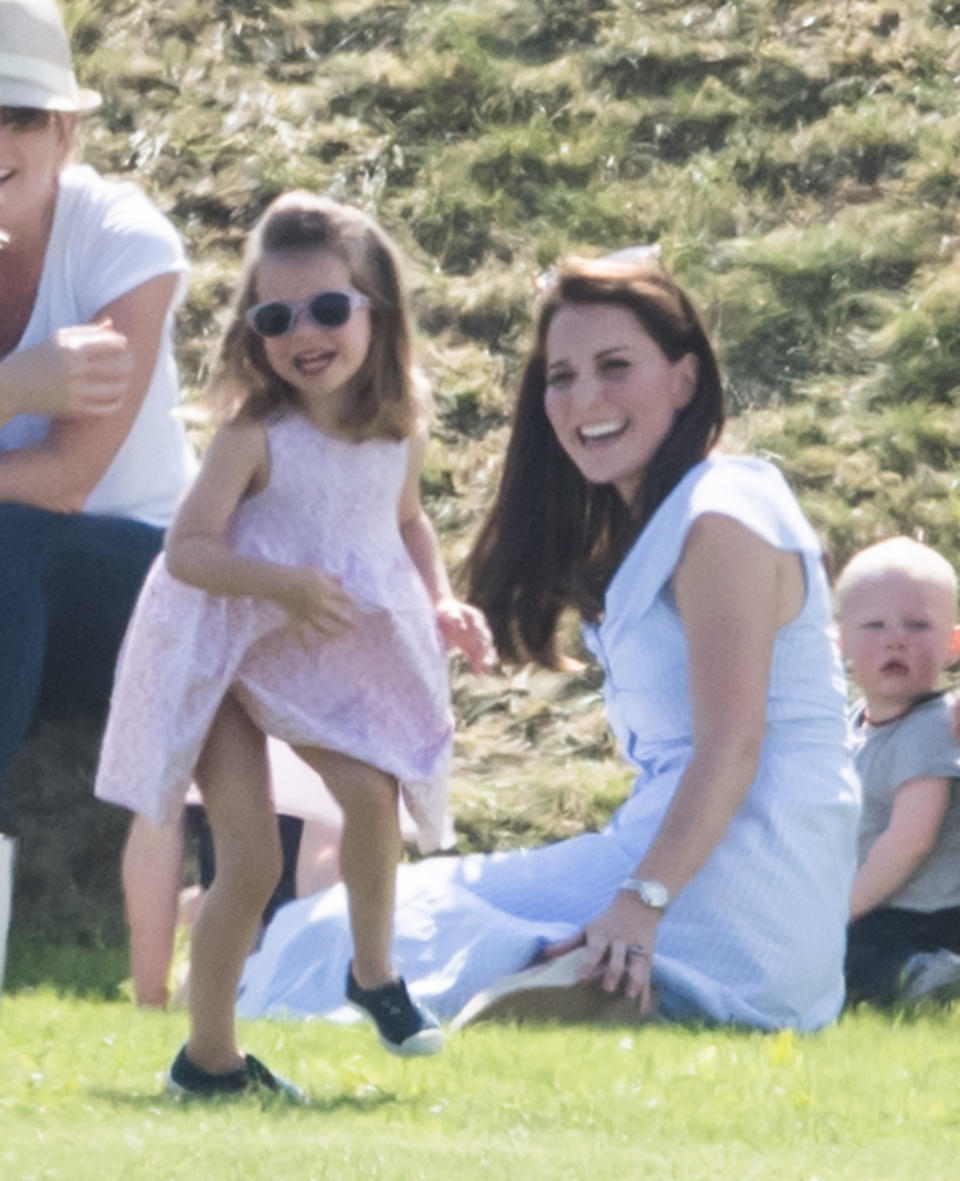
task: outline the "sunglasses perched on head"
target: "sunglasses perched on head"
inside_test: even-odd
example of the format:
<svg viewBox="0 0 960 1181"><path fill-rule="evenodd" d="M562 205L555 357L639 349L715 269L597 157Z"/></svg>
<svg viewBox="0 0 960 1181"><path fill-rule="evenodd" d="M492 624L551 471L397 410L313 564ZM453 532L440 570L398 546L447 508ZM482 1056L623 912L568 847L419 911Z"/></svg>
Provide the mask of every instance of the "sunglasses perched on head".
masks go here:
<svg viewBox="0 0 960 1181"><path fill-rule="evenodd" d="M27 131L38 130L47 126L50 118L50 112L42 109L28 107L0 106L0 127L7 127L14 131Z"/></svg>
<svg viewBox="0 0 960 1181"><path fill-rule="evenodd" d="M602 256L602 261L620 262L633 265L661 263L661 249L658 243L641 244L619 249ZM558 284L560 273L558 266L554 265L534 279L535 288L540 295L549 295Z"/></svg>
<svg viewBox="0 0 960 1181"><path fill-rule="evenodd" d="M246 314L246 322L254 332L263 337L277 337L293 330L304 311L314 323L322 327L333 328L346 324L355 308L370 307L370 300L365 295L353 290L320 292L302 300L280 300L263 303L250 308Z"/></svg>

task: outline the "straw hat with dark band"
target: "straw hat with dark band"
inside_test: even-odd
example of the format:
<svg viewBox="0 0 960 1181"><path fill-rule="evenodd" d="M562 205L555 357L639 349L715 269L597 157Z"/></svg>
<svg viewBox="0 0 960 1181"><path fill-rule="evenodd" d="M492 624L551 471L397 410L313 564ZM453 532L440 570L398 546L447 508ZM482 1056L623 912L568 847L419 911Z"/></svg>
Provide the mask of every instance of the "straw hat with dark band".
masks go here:
<svg viewBox="0 0 960 1181"><path fill-rule="evenodd" d="M0 0L0 107L24 107L52 111L81 112L91 110L100 104L100 95L93 91L79 88L73 70L69 42L60 12L55 0Z"/></svg>

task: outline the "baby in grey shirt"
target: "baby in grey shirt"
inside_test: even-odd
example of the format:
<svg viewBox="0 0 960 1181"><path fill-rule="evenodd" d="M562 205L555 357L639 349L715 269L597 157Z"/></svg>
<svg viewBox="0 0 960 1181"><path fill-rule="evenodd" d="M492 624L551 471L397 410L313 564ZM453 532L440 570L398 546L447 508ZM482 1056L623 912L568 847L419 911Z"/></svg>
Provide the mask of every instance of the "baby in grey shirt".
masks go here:
<svg viewBox="0 0 960 1181"><path fill-rule="evenodd" d="M876 544L854 556L837 581L837 613L843 652L864 695L850 713L849 737L863 793L858 869L852 892L846 968L848 999L886 1003L960 994L960 793L960 744L952 731L956 703L951 695L934 692L943 670L960 652L956 610L957 581L953 567L931 549L907 538L896 538Z"/></svg>

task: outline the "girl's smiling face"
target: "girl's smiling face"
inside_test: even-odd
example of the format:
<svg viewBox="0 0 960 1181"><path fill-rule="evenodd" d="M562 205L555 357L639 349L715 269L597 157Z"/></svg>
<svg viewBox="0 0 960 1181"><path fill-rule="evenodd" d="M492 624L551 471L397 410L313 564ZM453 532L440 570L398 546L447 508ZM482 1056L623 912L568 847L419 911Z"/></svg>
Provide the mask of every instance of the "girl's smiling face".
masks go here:
<svg viewBox="0 0 960 1181"><path fill-rule="evenodd" d="M304 412L317 426L335 432L345 398L349 398L351 384L367 357L371 334L370 312L368 308L354 306L345 324L334 327L321 326L305 311L296 317L291 329L283 335L262 338L267 359L273 371L297 390L303 401ZM257 266L255 286L258 304L277 300L302 301L323 291L346 291L354 288L348 264L337 254L320 249L265 254Z"/></svg>
<svg viewBox="0 0 960 1181"><path fill-rule="evenodd" d="M690 402L696 383L696 361L691 353L672 363L630 309L619 304L564 304L556 311L547 329L545 411L559 442L588 482L613 484L625 502L631 503L642 484L645 470L671 430L677 414Z"/></svg>

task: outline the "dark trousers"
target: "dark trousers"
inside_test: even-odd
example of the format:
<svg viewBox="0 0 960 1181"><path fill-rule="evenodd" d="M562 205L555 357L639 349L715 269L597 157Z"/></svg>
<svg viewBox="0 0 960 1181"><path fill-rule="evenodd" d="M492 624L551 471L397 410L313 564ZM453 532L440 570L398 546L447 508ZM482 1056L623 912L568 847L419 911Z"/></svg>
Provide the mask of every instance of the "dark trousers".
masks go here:
<svg viewBox="0 0 960 1181"><path fill-rule="evenodd" d="M145 574L162 546L163 530L130 519L81 514L61 514L19 504L5 503L0 504L0 831L10 830L3 799L3 782L7 768L36 715L54 716L75 713L104 715L108 705L117 654Z"/></svg>
<svg viewBox="0 0 960 1181"><path fill-rule="evenodd" d="M303 826L302 818L282 813L277 815L277 822L282 851L282 875L263 912L262 925L267 926L277 909L296 897L296 871ZM200 804L187 806L187 835L196 837L198 867L201 886L205 889L211 885L215 874L214 850L212 836L204 809Z"/></svg>
<svg viewBox="0 0 960 1181"><path fill-rule="evenodd" d="M893 1003L896 998L900 971L908 958L918 952L927 952L945 948L960 955L960 908L950 908L927 912L895 908L877 908L851 923L849 927L845 969L848 1003L870 1001L881 1005Z"/></svg>

